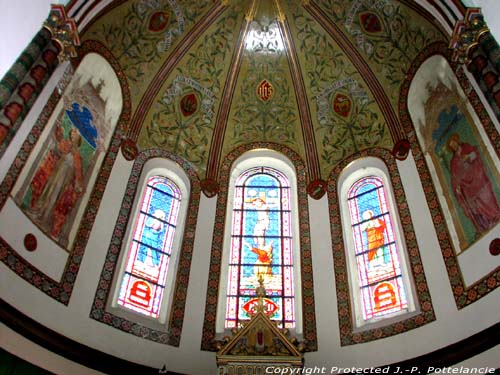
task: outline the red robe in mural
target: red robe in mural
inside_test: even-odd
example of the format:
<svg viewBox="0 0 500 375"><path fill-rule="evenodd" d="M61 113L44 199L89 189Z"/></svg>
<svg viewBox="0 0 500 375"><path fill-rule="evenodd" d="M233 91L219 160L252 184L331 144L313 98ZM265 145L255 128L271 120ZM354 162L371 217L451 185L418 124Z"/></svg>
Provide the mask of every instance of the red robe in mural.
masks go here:
<svg viewBox="0 0 500 375"><path fill-rule="evenodd" d="M461 143L455 152L451 160L450 167L452 187L457 200L466 215L471 221L478 232L481 233L493 227L500 219L500 210L492 185L490 181L484 164L476 147L466 143Z"/></svg>

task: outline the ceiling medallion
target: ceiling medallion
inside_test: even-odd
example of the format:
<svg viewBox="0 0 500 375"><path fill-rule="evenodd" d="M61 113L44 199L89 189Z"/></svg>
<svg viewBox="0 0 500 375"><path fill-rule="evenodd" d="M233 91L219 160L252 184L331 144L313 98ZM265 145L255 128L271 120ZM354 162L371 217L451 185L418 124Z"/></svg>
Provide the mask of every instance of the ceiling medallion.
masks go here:
<svg viewBox="0 0 500 375"><path fill-rule="evenodd" d="M158 12L153 13L150 18L148 27L149 31L154 32L160 32L166 29L167 26L169 22L169 14L166 12L162 11L158 11Z"/></svg>
<svg viewBox="0 0 500 375"><path fill-rule="evenodd" d="M197 111L198 107L198 100L196 96L193 92L192 92L185 95L181 98L180 104L180 108L182 113L184 117L187 117L192 115Z"/></svg>
<svg viewBox="0 0 500 375"><path fill-rule="evenodd" d="M372 34L377 34L381 32L382 30L382 24L378 15L372 12L364 12L359 15L360 21L360 23L362 27L367 33Z"/></svg>
<svg viewBox="0 0 500 375"><path fill-rule="evenodd" d="M311 198L317 200L321 199L326 192L327 190L327 184L324 180L318 179L309 183L307 187L307 192Z"/></svg>
<svg viewBox="0 0 500 375"><path fill-rule="evenodd" d="M274 89L273 85L267 80L265 79L260 82L260 83L257 87L256 93L259 99L263 101L264 102L271 100L274 95Z"/></svg>
<svg viewBox="0 0 500 375"><path fill-rule="evenodd" d="M395 158L399 160L405 160L407 157L409 153L411 146L410 142L406 139L401 139L396 142L396 143L393 148L392 152Z"/></svg>
<svg viewBox="0 0 500 375"><path fill-rule="evenodd" d="M203 180L200 182L202 192L209 198L213 197L217 194L219 190L219 187L218 182L212 179L208 178Z"/></svg>
<svg viewBox="0 0 500 375"><path fill-rule="evenodd" d="M121 145L121 150L124 157L127 161L131 161L135 159L136 158L138 154L138 150L135 142L131 139L127 138L128 139L123 139Z"/></svg>
<svg viewBox="0 0 500 375"><path fill-rule="evenodd" d="M352 102L349 96L346 95L341 93L337 93L334 98L333 101L333 108L334 112L341 116L345 118L349 117L350 114L352 109Z"/></svg>

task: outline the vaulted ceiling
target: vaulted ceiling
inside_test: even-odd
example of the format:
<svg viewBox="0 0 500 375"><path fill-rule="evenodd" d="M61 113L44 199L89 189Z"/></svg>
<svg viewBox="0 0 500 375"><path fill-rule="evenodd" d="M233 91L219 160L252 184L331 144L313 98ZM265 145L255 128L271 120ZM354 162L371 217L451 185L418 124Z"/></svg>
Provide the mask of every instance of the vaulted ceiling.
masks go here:
<svg viewBox="0 0 500 375"><path fill-rule="evenodd" d="M240 145L252 142L271 142L285 145L305 160L310 180L326 179L333 166L345 157L369 147L392 148L401 133L398 107L401 86L410 65L420 51L431 43L450 40L443 24L438 24L428 11L413 1L321 0L310 1L290 0L215 1L211 0L133 0L112 2L100 8L80 7L81 13L87 14L85 26L79 33L83 45L97 42L104 45L121 70L118 74L125 77L127 94L126 104L131 112L126 136L136 142L139 149L160 148L174 153L189 161L197 170L200 178L217 179L219 166L226 155Z"/></svg>

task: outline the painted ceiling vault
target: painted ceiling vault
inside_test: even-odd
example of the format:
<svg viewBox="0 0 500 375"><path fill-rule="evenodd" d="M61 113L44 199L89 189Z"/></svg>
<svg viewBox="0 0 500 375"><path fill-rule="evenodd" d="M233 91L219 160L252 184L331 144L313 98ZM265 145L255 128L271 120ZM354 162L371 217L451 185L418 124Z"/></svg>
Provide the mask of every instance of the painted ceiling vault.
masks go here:
<svg viewBox="0 0 500 375"><path fill-rule="evenodd" d="M284 145L301 156L306 163L309 180L326 179L336 164L354 153L370 147L379 147L391 150L401 133L398 112L400 88L411 62L423 48L434 42L448 40L444 32L431 22L431 16L410 1L378 0L319 0L313 1L285 0L220 1L204 0L136 0L111 2L81 33L81 42L96 41L104 45L118 62L130 90L131 115L126 135L137 143L138 149L160 148L175 153L191 163L201 179L217 180L218 170L226 155L242 144L271 142Z"/></svg>

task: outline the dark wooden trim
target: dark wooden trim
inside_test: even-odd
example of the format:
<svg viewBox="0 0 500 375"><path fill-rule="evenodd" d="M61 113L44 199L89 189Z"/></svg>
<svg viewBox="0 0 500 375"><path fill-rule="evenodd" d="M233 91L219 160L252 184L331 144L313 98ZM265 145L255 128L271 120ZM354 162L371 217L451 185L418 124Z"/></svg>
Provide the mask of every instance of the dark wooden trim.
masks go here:
<svg viewBox="0 0 500 375"><path fill-rule="evenodd" d="M160 370L134 363L102 352L79 343L60 334L46 327L27 316L0 298L0 321L26 338L49 350L81 365L109 374L121 374L132 373L144 375L151 374L158 374ZM500 322L460 341L421 356L384 366L380 368L390 367L393 372L398 366L400 371L418 368L420 374L427 374L430 367L437 368L449 367L481 353L500 344ZM178 373L168 371L167 375L182 375Z"/></svg>

